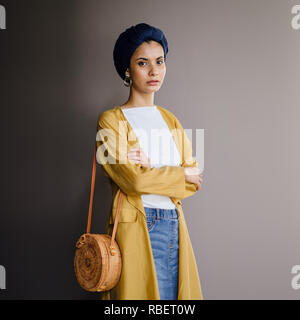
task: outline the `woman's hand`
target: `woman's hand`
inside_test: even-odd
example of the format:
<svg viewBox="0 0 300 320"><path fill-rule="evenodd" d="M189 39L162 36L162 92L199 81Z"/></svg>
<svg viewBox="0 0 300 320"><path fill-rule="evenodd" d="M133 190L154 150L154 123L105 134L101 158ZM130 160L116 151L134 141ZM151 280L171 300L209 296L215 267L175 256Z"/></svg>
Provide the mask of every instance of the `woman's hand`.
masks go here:
<svg viewBox="0 0 300 320"><path fill-rule="evenodd" d="M184 170L185 176L185 180L189 182L193 183L197 185L197 191L199 190L203 181L202 180L202 173L200 173L200 169L196 167L185 167Z"/></svg>
<svg viewBox="0 0 300 320"><path fill-rule="evenodd" d="M131 148L129 152L127 154L129 160L132 160L133 163L137 163L140 164L145 167L150 168L150 160L146 155L142 149L143 148Z"/></svg>

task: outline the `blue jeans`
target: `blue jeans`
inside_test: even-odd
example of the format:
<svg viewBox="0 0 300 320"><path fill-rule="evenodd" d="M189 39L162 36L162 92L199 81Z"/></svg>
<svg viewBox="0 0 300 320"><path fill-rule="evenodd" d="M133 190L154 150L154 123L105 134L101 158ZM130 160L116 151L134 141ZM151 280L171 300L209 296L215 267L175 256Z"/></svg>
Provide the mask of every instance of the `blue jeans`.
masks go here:
<svg viewBox="0 0 300 320"><path fill-rule="evenodd" d="M179 220L178 222L177 208L173 209L165 209L144 207L147 221L147 226L150 238L155 265L160 297L161 300L177 300L178 292L178 264L179 262L178 257L179 247L178 226Z"/></svg>

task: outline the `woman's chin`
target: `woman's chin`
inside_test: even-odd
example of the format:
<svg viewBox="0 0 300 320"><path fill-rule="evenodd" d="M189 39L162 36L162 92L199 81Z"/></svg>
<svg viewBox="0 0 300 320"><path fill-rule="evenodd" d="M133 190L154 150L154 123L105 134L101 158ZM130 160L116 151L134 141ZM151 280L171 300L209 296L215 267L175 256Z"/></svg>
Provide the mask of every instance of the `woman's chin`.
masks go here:
<svg viewBox="0 0 300 320"><path fill-rule="evenodd" d="M160 87L161 86L147 86L145 89L145 91L150 93L159 91Z"/></svg>

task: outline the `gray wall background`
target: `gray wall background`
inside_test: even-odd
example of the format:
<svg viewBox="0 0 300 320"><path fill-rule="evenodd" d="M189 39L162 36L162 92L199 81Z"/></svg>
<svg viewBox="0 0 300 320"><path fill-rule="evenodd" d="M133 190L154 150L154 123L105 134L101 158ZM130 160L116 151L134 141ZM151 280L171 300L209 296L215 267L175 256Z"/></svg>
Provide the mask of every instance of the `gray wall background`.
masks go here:
<svg viewBox="0 0 300 320"><path fill-rule="evenodd" d="M198 265L204 299L299 299L300 291L291 287L291 267L300 263L299 250L299 197L300 159L299 144L300 32L291 28L291 8L300 1L260 0L136 1L112 1L81 0L1 1L7 11L7 30L0 30L0 78L2 146L2 190L0 234L0 264L5 266L7 275L6 290L0 290L0 299L98 299L97 294L84 292L77 283L73 271L73 261L76 240L86 230L94 143L98 115L107 109L126 102L128 91L114 69L112 55L113 46L120 32L137 23L145 22L163 29L169 43L169 50L165 82L155 97L155 103L172 111L186 129L205 129L205 166L204 181L200 191L193 197L184 200L183 206ZM109 211L111 193L108 182L98 166L97 171L92 231L102 234Z"/></svg>

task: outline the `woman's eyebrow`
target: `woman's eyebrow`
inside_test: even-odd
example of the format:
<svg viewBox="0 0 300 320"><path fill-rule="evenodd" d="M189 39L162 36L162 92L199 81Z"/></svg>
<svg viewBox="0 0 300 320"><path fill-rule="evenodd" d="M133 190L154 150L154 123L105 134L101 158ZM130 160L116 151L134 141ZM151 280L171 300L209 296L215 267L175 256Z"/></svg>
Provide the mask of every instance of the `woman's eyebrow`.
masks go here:
<svg viewBox="0 0 300 320"><path fill-rule="evenodd" d="M136 61L141 59L145 60L149 60L148 59L144 57L139 57L141 58L136 59ZM164 58L163 57L163 56L161 56L156 59Z"/></svg>

